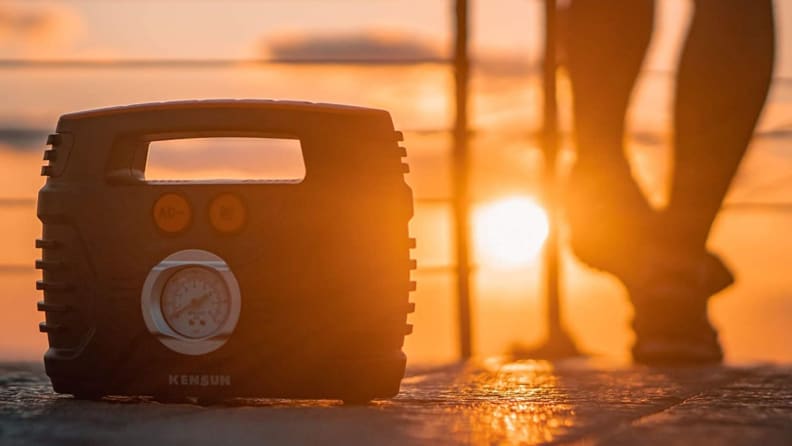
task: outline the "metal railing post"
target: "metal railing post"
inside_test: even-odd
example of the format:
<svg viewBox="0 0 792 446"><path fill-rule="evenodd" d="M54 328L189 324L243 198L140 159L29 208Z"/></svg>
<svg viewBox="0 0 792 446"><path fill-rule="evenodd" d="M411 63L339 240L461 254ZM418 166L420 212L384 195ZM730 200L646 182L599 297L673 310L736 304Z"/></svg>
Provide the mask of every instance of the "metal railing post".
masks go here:
<svg viewBox="0 0 792 446"><path fill-rule="evenodd" d="M556 24L557 4L556 0L545 0L545 40L542 76L543 98L543 119L541 133L541 147L544 157L543 187L544 191L544 205L549 219L549 231L544 250L546 313L547 330L545 339L538 346L528 349L521 349L516 353L520 356L551 359L581 355L575 343L564 327L561 308L561 300L560 283L562 279L559 232L560 224L559 184L557 163L560 143L558 116L557 89L557 33Z"/></svg>
<svg viewBox="0 0 792 446"><path fill-rule="evenodd" d="M454 62L455 84L455 118L453 134L453 213L455 226L456 262L456 281L459 339L459 352L462 359L466 359L472 356L472 330L470 284L469 249L470 234L469 227L469 153L468 102L469 74L468 35L468 17L469 5L467 0L455 0L455 25Z"/></svg>
<svg viewBox="0 0 792 446"><path fill-rule="evenodd" d="M554 337L553 332L562 331L560 303L560 269L558 229L559 224L557 164L559 146L557 88L556 75L557 71L556 48L556 0L545 0L545 45L542 81L544 90L543 99L542 149L544 154L544 185L545 205L549 221L549 231L544 252L545 256L545 289L547 300L547 319L549 336Z"/></svg>

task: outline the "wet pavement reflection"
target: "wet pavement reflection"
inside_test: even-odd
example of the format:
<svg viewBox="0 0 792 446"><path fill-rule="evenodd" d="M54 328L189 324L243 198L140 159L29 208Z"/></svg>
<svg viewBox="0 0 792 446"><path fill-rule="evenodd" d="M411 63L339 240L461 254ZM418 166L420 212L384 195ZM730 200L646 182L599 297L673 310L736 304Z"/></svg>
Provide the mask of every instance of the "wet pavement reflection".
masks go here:
<svg viewBox="0 0 792 446"><path fill-rule="evenodd" d="M336 401L236 400L217 405L161 404L145 398L110 398L97 402L74 401L70 397L54 394L39 364L0 365L0 444L102 444L137 445L150 443L153 437L164 444L272 444L533 444L574 442L628 444L639 442L719 444L723 442L787 444L792 437L792 366L761 366L652 369L590 360L579 360L554 363L530 360L520 361L495 358L424 370L410 369L397 398L361 406L345 406Z"/></svg>
<svg viewBox="0 0 792 446"><path fill-rule="evenodd" d="M459 371L452 383L443 383L443 376L408 378L402 387L402 393L393 401L394 405L417 405L414 409L420 412L423 404L431 402L435 410L441 408L440 417L447 417L452 420L449 426L444 423L437 427L432 424L424 425L423 438L433 438L442 437L436 428L447 431L458 440L480 444L510 443L533 444L550 441L574 425L575 412L572 406L562 402L569 400L557 386L558 380L552 364L546 361L522 361L505 363L501 360L493 359L478 365L471 364ZM436 398L426 398L427 394L432 394ZM440 379L437 383L432 384L433 379Z"/></svg>

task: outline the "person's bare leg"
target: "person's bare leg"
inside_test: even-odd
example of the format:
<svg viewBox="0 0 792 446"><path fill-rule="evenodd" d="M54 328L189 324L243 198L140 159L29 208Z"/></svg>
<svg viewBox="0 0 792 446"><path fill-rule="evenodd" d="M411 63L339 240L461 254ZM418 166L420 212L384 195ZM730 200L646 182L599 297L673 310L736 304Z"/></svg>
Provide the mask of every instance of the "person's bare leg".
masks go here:
<svg viewBox="0 0 792 446"><path fill-rule="evenodd" d="M664 241L662 249L656 252L649 277L640 285L629 290L635 309L634 326L637 338L632 352L636 361L650 363L675 362L718 362L723 356L716 331L709 322L707 307L710 297L733 282L732 275L718 258L706 250L706 242L714 219L745 151L765 101L771 77L774 48L772 0L695 0L696 9L680 64L675 105L675 162L670 201L655 236L657 241Z"/></svg>
<svg viewBox="0 0 792 446"><path fill-rule="evenodd" d="M774 28L772 0L696 0L694 17L680 63L675 106L675 163L669 205L666 212L667 225L682 250L704 252L711 227L747 147L765 101L771 79L774 59Z"/></svg>
<svg viewBox="0 0 792 446"><path fill-rule="evenodd" d="M652 33L654 0L572 0L566 15L565 48L574 101L575 139L577 150L577 162L571 177L567 197L567 212L571 230L572 247L578 257L591 266L613 273L623 280L632 273L631 268L637 264L631 255L655 214L633 179L624 151L625 114Z"/></svg>

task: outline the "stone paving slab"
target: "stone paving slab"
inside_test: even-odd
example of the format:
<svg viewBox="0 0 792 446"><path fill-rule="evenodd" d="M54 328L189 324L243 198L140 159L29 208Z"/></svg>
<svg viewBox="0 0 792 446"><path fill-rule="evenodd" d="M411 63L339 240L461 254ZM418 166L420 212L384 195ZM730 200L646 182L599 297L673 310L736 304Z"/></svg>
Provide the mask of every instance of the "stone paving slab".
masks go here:
<svg viewBox="0 0 792 446"><path fill-rule="evenodd" d="M555 443L608 444L731 444L792 445L792 366L770 366L682 368L648 368L603 364L588 360L557 363L492 359L426 370L410 370L396 399L361 406L345 406L333 401L236 400L222 405L204 407L190 404L163 404L139 398L111 398L97 402L76 401L53 393L39 364L0 364L0 445L112 445L325 444L530 444Z"/></svg>

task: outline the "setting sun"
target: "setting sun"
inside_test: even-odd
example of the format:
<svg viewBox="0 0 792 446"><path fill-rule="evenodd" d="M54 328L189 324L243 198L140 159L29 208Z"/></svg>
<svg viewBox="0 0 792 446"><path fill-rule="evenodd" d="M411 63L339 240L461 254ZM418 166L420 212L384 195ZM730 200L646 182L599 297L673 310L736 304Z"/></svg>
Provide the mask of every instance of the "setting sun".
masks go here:
<svg viewBox="0 0 792 446"><path fill-rule="evenodd" d="M483 265L499 267L514 267L528 264L537 257L548 234L549 228L547 215L543 208L532 199L522 196L513 196L482 205L476 208L473 219L474 243L478 262Z"/></svg>

